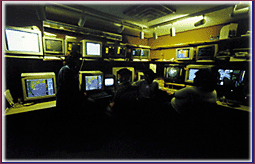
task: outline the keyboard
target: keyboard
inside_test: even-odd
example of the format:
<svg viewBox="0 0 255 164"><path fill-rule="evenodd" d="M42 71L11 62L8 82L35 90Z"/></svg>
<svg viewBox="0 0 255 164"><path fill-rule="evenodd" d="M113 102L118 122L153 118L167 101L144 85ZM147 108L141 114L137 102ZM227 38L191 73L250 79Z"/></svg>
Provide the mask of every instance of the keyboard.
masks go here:
<svg viewBox="0 0 255 164"><path fill-rule="evenodd" d="M99 93L94 93L89 96L90 98L94 99L98 99L110 97L112 96L110 95L105 92L97 92Z"/></svg>

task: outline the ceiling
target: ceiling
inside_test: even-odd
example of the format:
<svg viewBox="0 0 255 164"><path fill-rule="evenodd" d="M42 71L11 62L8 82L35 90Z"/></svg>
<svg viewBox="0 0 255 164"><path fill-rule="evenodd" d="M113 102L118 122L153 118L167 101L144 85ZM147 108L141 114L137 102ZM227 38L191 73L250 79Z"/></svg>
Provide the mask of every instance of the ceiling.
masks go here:
<svg viewBox="0 0 255 164"><path fill-rule="evenodd" d="M250 9L234 17L229 16L235 9L235 5L241 2L217 1L211 3L200 1L191 3L186 1L181 2L175 1L159 1L155 2L151 1L147 2L129 1L120 1L116 2L102 1L95 2L81 1L71 2L65 1L67 2L52 2L42 3L38 2L42 7L43 19L50 20L93 29L119 34L135 36L140 36L140 32L143 31L145 39L153 37L153 33L156 32L158 36L170 34L170 28L174 27L176 33L210 26L232 22L239 19L250 18ZM204 24L196 27L193 24L204 18L205 20ZM250 2L247 3L239 6L243 7L252 6Z"/></svg>

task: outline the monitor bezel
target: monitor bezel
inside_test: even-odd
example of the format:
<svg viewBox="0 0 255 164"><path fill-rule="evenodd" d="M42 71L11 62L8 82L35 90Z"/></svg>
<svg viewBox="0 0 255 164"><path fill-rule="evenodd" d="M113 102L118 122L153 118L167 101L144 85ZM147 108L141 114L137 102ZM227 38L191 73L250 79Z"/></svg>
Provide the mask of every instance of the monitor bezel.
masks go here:
<svg viewBox="0 0 255 164"><path fill-rule="evenodd" d="M141 58L142 48L133 48L131 52L131 59L140 59ZM138 53L138 56L133 56L133 52L134 50L137 55ZM139 51L141 52L138 52Z"/></svg>
<svg viewBox="0 0 255 164"><path fill-rule="evenodd" d="M65 39L65 53L66 55L68 51L69 53L68 46L68 42L77 43L79 44L80 42L80 52L82 55L82 42L74 39ZM81 55L81 57L82 57L82 56Z"/></svg>
<svg viewBox="0 0 255 164"><path fill-rule="evenodd" d="M194 58L194 47L184 47L182 48L176 48L176 60L181 61L182 61L185 60L183 61L188 60L193 60ZM178 51L180 50L189 50L189 58L179 58L178 55Z"/></svg>
<svg viewBox="0 0 255 164"><path fill-rule="evenodd" d="M142 49L141 51L140 58L143 59L149 59L150 57L150 49ZM148 51L148 56L145 56L147 57L142 56L143 51Z"/></svg>
<svg viewBox="0 0 255 164"><path fill-rule="evenodd" d="M43 99L52 98L56 97L57 92L56 81L56 77L54 72L34 72L32 73L22 73L21 75L21 79L23 95L23 100L26 101L39 100ZM54 94L52 95L41 96L35 97L27 97L26 82L27 79L49 79L47 78L52 78L53 80L53 84Z"/></svg>
<svg viewBox="0 0 255 164"><path fill-rule="evenodd" d="M100 71L79 71L79 90L81 91L88 92L92 92L104 90L104 73ZM84 76L98 76L96 75L101 75L102 83L102 87L101 89L87 90L86 89L86 85L84 81Z"/></svg>
<svg viewBox="0 0 255 164"><path fill-rule="evenodd" d="M5 53L9 54L13 54L28 55L43 56L43 48L42 37L42 33L38 27L37 26L21 27L7 26L5 27L4 38L4 49ZM7 45L7 40L6 31L7 29L19 31L23 32L34 33L38 35L39 52L23 51L16 51L8 50Z"/></svg>
<svg viewBox="0 0 255 164"><path fill-rule="evenodd" d="M103 43L101 41L91 40L83 40L81 41L82 43L82 57L87 58L102 58L103 47ZM100 44L100 55L88 55L86 52L86 48L87 50L86 46L86 43L91 43Z"/></svg>
<svg viewBox="0 0 255 164"><path fill-rule="evenodd" d="M65 45L64 41L65 43L64 39L60 38L51 37L47 36L45 36L44 35L43 40L44 54L45 56L56 55L64 56L65 52ZM46 41L47 39L51 40L55 40L63 42L62 43L62 51L60 52L46 50Z"/></svg>
<svg viewBox="0 0 255 164"><path fill-rule="evenodd" d="M118 83L118 79L117 72L122 69L125 68L131 71L132 72L132 76L131 80L133 80L130 82L134 82L134 77L135 71L134 67L112 67L112 73L115 77L115 82Z"/></svg>
<svg viewBox="0 0 255 164"><path fill-rule="evenodd" d="M216 57L218 50L218 44L211 44L209 45L205 45L197 46L196 57L196 62L214 62L215 61L214 58ZM214 51L215 51L213 56L209 58L212 58L210 59L205 59L201 60L198 58L203 58L198 56L199 50L203 48L207 48L208 47L214 47Z"/></svg>
<svg viewBox="0 0 255 164"><path fill-rule="evenodd" d="M143 80L142 78L141 80L141 76L144 76L144 73L142 72L138 72L138 81Z"/></svg>

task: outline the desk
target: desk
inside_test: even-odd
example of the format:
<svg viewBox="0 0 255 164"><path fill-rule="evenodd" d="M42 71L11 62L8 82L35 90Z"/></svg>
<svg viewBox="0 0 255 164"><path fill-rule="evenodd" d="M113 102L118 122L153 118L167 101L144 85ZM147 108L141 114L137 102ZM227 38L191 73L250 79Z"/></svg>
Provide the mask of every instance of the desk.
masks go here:
<svg viewBox="0 0 255 164"><path fill-rule="evenodd" d="M12 107L7 109L5 112L5 115L9 115L21 113L32 111L38 110L51 108L56 107L56 100L52 101L51 101L40 103L35 104L28 106L23 106L15 108Z"/></svg>
<svg viewBox="0 0 255 164"><path fill-rule="evenodd" d="M250 112L250 107L248 106L241 105L237 107L227 105L226 103L219 101L215 102L217 103L217 105L223 106L229 108L238 110L242 110L245 111Z"/></svg>

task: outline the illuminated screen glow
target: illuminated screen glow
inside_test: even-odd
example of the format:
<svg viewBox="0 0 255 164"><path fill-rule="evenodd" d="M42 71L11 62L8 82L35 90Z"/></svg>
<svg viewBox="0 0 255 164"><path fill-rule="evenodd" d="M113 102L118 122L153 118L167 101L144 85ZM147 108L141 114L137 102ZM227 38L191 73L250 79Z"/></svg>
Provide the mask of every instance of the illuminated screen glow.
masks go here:
<svg viewBox="0 0 255 164"><path fill-rule="evenodd" d="M187 48L186 50L184 49L182 50L178 50L177 52L178 58L189 58L189 51Z"/></svg>
<svg viewBox="0 0 255 164"><path fill-rule="evenodd" d="M85 87L86 91L95 90L102 89L102 76L100 75L94 75L90 76L85 76L85 81L86 85Z"/></svg>
<svg viewBox="0 0 255 164"><path fill-rule="evenodd" d="M10 29L6 29L6 35L7 49L10 51L14 51L31 52L40 52L40 47L39 34L37 33L28 32L15 30Z"/></svg>
<svg viewBox="0 0 255 164"><path fill-rule="evenodd" d="M46 50L46 51L61 52L62 52L62 47L63 49L62 44L63 42L60 40L46 39L45 38Z"/></svg>
<svg viewBox="0 0 255 164"><path fill-rule="evenodd" d="M114 78L105 78L105 86L113 86L114 84Z"/></svg>
<svg viewBox="0 0 255 164"><path fill-rule="evenodd" d="M194 81L195 76L196 77L195 73L200 69L189 69L189 73L188 80Z"/></svg>
<svg viewBox="0 0 255 164"><path fill-rule="evenodd" d="M238 87L244 80L245 72L247 71L241 70L224 69L219 69L218 71L220 75L219 81L218 85L230 85L236 87Z"/></svg>
<svg viewBox="0 0 255 164"><path fill-rule="evenodd" d="M86 53L87 55L91 55L100 56L100 47L101 47L100 43L98 43L86 42Z"/></svg>
<svg viewBox="0 0 255 164"><path fill-rule="evenodd" d="M53 79L51 78L47 78L49 79L26 79L26 85L27 97L37 97L49 95L53 95L55 94L53 84Z"/></svg>

